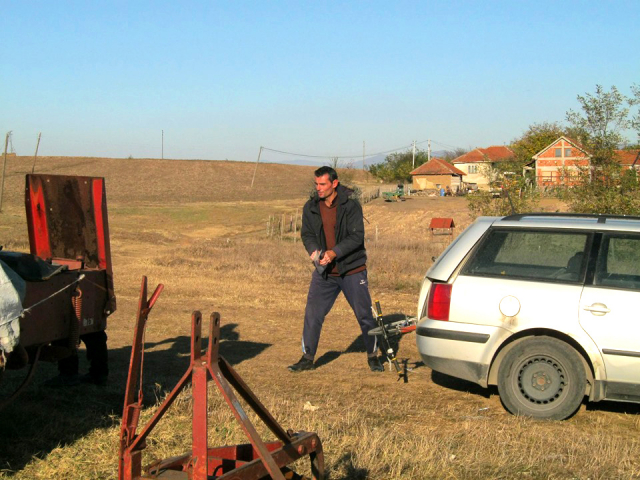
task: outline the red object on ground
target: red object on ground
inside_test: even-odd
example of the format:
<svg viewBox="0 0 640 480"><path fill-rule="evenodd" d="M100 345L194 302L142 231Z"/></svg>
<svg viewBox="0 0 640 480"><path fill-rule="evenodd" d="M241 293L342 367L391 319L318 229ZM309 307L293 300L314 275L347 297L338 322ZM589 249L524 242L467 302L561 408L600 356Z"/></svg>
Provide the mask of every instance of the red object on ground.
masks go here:
<svg viewBox="0 0 640 480"><path fill-rule="evenodd" d="M431 219L429 227L431 229L447 229L454 228L455 226L453 218L441 218L435 217Z"/></svg>
<svg viewBox="0 0 640 480"><path fill-rule="evenodd" d="M192 314L191 355L189 368L141 431L136 433L140 412L142 408L142 388L143 336L148 315L162 289L162 284L157 287L151 299L147 301L147 278L143 277L126 391L120 438L119 463L119 480L166 479L204 480L253 479L268 478L284 480L294 473L286 466L305 456L310 456L313 479L324 480L324 459L321 441L315 433L285 431L270 414L231 366L219 353L220 317L219 313L212 313L209 331L208 351L202 352L201 346L202 338L201 333L202 315L197 311ZM183 389L192 384L193 407L192 422L192 451L183 455L158 461L142 470L141 459L147 437ZM207 442L207 380L211 377L249 439L249 444L209 448ZM279 440L264 444L240 404L231 386ZM138 388L138 394L136 398L136 384Z"/></svg>
<svg viewBox="0 0 640 480"><path fill-rule="evenodd" d="M443 218L433 217L429 225L429 228L432 234L437 235L452 235L455 224L453 218Z"/></svg>

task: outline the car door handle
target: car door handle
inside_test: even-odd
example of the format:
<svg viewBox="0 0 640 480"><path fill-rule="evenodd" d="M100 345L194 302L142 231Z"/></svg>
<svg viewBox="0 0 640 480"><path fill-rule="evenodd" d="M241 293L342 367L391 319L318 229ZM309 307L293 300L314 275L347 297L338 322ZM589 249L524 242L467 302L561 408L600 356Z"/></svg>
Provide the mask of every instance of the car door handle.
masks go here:
<svg viewBox="0 0 640 480"><path fill-rule="evenodd" d="M611 312L611 311L605 304L599 303L595 303L590 306L587 306L583 308L583 310L588 311L595 315L601 316Z"/></svg>

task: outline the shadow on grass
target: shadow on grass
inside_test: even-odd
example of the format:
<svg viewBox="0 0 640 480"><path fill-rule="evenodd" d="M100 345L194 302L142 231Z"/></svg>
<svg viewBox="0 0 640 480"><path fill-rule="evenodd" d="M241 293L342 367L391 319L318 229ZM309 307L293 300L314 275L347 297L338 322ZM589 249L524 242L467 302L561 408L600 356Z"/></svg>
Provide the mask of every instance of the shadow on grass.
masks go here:
<svg viewBox="0 0 640 480"><path fill-rule="evenodd" d="M350 345L342 352L333 350L326 352L315 361L316 368L324 366L339 358L342 354L353 353L366 353L366 349L362 335L357 335ZM400 350L400 344L404 337L411 334L397 335L389 337L389 344L399 361L407 363L408 368L413 369L421 367L425 365L420 361L413 363L408 361L408 358L402 358ZM406 319L406 315L401 313L393 313L395 314L384 315L382 319L384 324ZM385 361L386 357L384 354L386 347L381 336L378 336L378 344L379 350L382 355L382 360Z"/></svg>
<svg viewBox="0 0 640 480"><path fill-rule="evenodd" d="M108 384L102 387L88 384L56 389L43 386L45 380L57 374L56 364L41 363L31 384L19 398L0 412L0 422L2 433L0 440L0 471L18 472L35 456L43 458L57 446L72 443L97 428L108 428L120 424L131 351L130 346L109 350L109 362L110 374ZM190 337L180 336L154 343L150 342L145 343L143 394L145 406L153 405L172 389L188 368L190 360ZM230 364L235 365L258 355L271 344L243 341L236 330L237 324L226 324L221 327L220 353ZM0 386L3 398L8 395L27 372L17 371L7 375ZM81 350L81 373L87 370L88 365Z"/></svg>
<svg viewBox="0 0 640 480"><path fill-rule="evenodd" d="M353 458L351 453L347 452L336 462L333 469L343 471L345 473L339 477L335 476L329 472L328 477L334 480L365 480L369 478L369 471L364 468L358 468L353 463Z"/></svg>
<svg viewBox="0 0 640 480"><path fill-rule="evenodd" d="M461 392L469 393L481 396L488 399L493 394L497 394L497 390L493 385L488 388L484 388L477 384L441 373L436 371L432 371L432 381L436 384L443 387Z"/></svg>
<svg viewBox="0 0 640 480"><path fill-rule="evenodd" d="M447 375L436 371L432 371L432 381L436 384L446 388L462 392L474 394L481 396L485 398L489 398L493 395L500 395L496 386L491 385L486 389L474 383ZM640 414L640 403L634 403L610 401L588 402L586 396L583 402L587 411L601 411L625 414L636 415Z"/></svg>
<svg viewBox="0 0 640 480"><path fill-rule="evenodd" d="M640 414L640 404L636 403L619 402L611 401L602 401L593 403L595 402L586 403L586 411L601 411L625 414L636 415Z"/></svg>

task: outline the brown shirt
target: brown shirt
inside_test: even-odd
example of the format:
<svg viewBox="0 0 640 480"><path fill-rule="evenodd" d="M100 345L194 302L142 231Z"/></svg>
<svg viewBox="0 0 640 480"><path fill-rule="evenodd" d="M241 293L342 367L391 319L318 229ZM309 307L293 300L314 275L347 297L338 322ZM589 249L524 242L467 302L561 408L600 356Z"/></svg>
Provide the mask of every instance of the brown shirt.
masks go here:
<svg viewBox="0 0 640 480"><path fill-rule="evenodd" d="M319 202L319 206L326 242L327 250L331 250L336 246L335 231L337 219L337 203L338 197L336 196L328 207L325 201L321 199ZM330 265L329 275L334 276L340 276L335 259ZM363 265L345 273L345 275L351 275L365 270L367 265Z"/></svg>
<svg viewBox="0 0 640 480"><path fill-rule="evenodd" d="M322 220L323 228L325 236L327 250L332 250L335 246L336 243L335 238L335 230L337 214L337 196L335 196L330 206L327 206L325 201L321 199L319 202L319 208ZM339 274L335 260L333 261L330 266L329 274L334 275Z"/></svg>

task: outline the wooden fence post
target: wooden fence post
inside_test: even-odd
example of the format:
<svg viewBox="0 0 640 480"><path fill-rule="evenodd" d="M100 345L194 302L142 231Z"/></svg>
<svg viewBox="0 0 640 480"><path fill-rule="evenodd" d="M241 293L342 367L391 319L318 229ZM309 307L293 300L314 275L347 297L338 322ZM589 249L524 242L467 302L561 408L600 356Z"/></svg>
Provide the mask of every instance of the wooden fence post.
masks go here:
<svg viewBox="0 0 640 480"><path fill-rule="evenodd" d="M280 225L280 239L282 240L284 233L285 215L283 212Z"/></svg>
<svg viewBox="0 0 640 480"><path fill-rule="evenodd" d="M6 135L5 145L4 152L4 158L2 176L2 181L0 189L0 213L2 210L3 197L5 180L6 171L7 155L7 151L9 140L11 134L10 130Z"/></svg>
<svg viewBox="0 0 640 480"><path fill-rule="evenodd" d="M294 231L293 229L294 235L294 245L297 241L297 225L298 209L296 209L296 211L294 219Z"/></svg>

